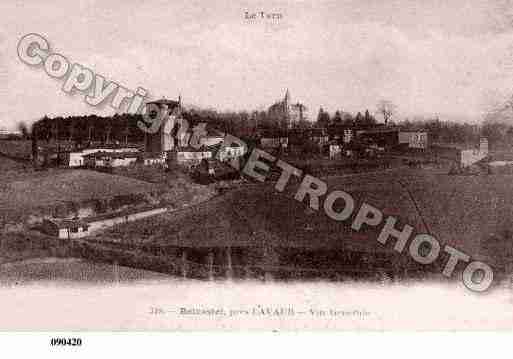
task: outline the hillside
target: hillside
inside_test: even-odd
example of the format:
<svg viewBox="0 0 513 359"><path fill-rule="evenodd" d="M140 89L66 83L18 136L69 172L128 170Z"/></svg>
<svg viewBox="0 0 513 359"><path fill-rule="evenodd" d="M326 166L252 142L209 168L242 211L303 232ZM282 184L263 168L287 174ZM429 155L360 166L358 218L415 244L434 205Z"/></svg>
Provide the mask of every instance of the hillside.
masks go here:
<svg viewBox="0 0 513 359"><path fill-rule="evenodd" d="M384 247L376 241L378 230L365 230L355 233L347 222L335 222L322 212L315 212L293 199L291 194L277 193L272 187L256 185L236 190L194 207L114 229L102 237L108 240L197 248L204 247L257 247L268 245L275 247L320 250L335 249L370 252L390 252L394 241ZM341 177L333 177L328 180L330 189L342 189L351 193L359 202L364 201L383 210L385 214L398 216L400 226L406 223L412 225L417 233L429 232L438 238L442 246L446 243L466 252L474 258L491 258L491 262L510 260L504 254L511 236L509 227L513 216L513 201L510 195L513 191L513 176L451 176L412 171L406 172L389 171L379 174L364 174Z"/></svg>
<svg viewBox="0 0 513 359"><path fill-rule="evenodd" d="M0 214L4 222L13 221L18 222L22 219L32 215L48 214L57 206L69 203L80 203L91 200L106 200L121 196L130 196L156 193L158 189L157 185L121 176L117 176L86 170L62 170L58 171L38 172L34 177L28 173L21 179L10 180L2 183L0 187Z"/></svg>

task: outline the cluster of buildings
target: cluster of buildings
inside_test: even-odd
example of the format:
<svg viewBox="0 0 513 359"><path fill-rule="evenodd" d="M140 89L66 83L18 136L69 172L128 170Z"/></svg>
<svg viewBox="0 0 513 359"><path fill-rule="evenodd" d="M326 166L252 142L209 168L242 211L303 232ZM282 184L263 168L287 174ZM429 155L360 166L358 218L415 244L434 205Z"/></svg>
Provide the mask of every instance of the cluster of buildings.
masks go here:
<svg viewBox="0 0 513 359"><path fill-rule="evenodd" d="M487 157L489 153L489 149L488 140L485 138L481 138L478 146L472 147L460 145L436 146L436 151L439 157L455 162L461 168L466 168L471 166L483 160Z"/></svg>
<svg viewBox="0 0 513 359"><path fill-rule="evenodd" d="M39 148L38 155L39 161L47 166L54 164L71 168L109 168L127 166L134 163L141 163L145 165L165 164L165 156L149 156L146 152L135 146L103 145L101 146L80 148L59 146L58 148Z"/></svg>
<svg viewBox="0 0 513 359"><path fill-rule="evenodd" d="M189 137L185 135L182 139L177 138L176 129L173 127L174 123L170 120L168 120L160 126L157 132L152 134L148 133L145 140L145 151L148 156L155 158L163 157L167 163L171 162L187 166L197 165L203 161L215 158L223 162L242 156L244 153L244 147L234 144L229 147L221 146L226 134L215 129L206 126L206 132L199 139L198 146L191 146L189 142ZM180 106L180 102L163 99L147 103L147 106L157 107L160 109L166 108L171 112L176 108Z"/></svg>
<svg viewBox="0 0 513 359"><path fill-rule="evenodd" d="M317 146L318 153L323 153L334 159L347 156L351 157L369 153L384 152L388 150L403 150L424 151L430 146L428 132L421 129L406 129L382 124L340 125L324 128L302 128L294 125L306 119L306 107L300 103L292 103L288 89L283 99L269 107L268 113L279 121L285 121L287 126L276 129L259 129L256 140L256 145L267 150L294 152L296 148L301 148L307 144ZM45 163L57 162L68 167L107 168L127 166L134 164L167 166L171 163L192 167L204 162L210 162L214 159L226 162L243 156L245 149L234 143L230 147L220 146L226 134L206 126L206 132L200 138L199 146L190 146L188 142L178 139L174 121L166 120L155 133L146 133L143 146L97 146L93 148L51 150L46 152L42 151ZM478 148L447 149L447 155L464 167L468 166L488 156L488 143L484 138ZM165 108L172 112L181 106L181 102L165 99L147 103L149 112L149 106L161 109Z"/></svg>
<svg viewBox="0 0 513 359"><path fill-rule="evenodd" d="M295 129L277 130L260 130L258 134L258 145L264 149L274 149L289 150L296 146L300 146L305 144L305 141L310 141L320 147L328 145L329 141L329 135L327 130L323 128L305 128L307 129L293 128Z"/></svg>
<svg viewBox="0 0 513 359"><path fill-rule="evenodd" d="M109 168L127 166L134 164L168 166L172 163L191 167L207 160L217 159L225 162L244 155L244 148L235 144L227 148L221 145L226 134L206 126L206 132L200 138L199 146L190 146L187 140L177 139L176 122L168 119L153 133L146 133L143 146L98 146L77 149L73 148L42 151L43 162L47 164L54 162L68 167ZM303 128L294 125L307 119L305 106L298 102L293 104L288 89L283 99L270 106L268 110L269 116L287 124L279 129L262 129L258 131L257 145L268 150L292 151L306 145L318 147L320 153L324 152L333 158L354 153L354 143L365 146L372 151L401 147L423 150L428 147L428 135L426 131L404 131L397 127L379 124L375 125L335 126L328 128ZM171 113L181 108L181 100L160 99L146 104L148 112L165 109Z"/></svg>
<svg viewBox="0 0 513 359"><path fill-rule="evenodd" d="M399 127L381 124L339 125L326 128L302 128L296 124L306 119L306 107L299 102L292 103L288 89L283 99L270 106L267 111L269 115L279 121L285 121L287 125L278 129L259 129L256 144L266 150L292 151L306 144L317 146L320 153L328 154L333 159L344 156L353 156L356 152L371 153L389 150L406 150L425 151L430 145L427 131L419 129L406 130ZM243 156L245 149L235 143L228 147L220 146L226 134L206 126L206 132L200 138L199 146L190 146L188 142L178 139L174 121L167 119L155 133L146 133L143 146L98 146L93 148L71 149L43 152L44 162L49 163L57 160L59 164L69 167L78 167L99 168L128 166L132 164L155 165L167 166L171 163L193 167L203 162L215 159L225 162ZM483 140L478 149L459 149L452 155L463 168L486 157L488 153L487 141ZM181 107L181 101L163 99L147 103L147 111L166 108L170 113Z"/></svg>
<svg viewBox="0 0 513 359"><path fill-rule="evenodd" d="M137 163L144 165L156 165L167 166L172 162L186 166L198 165L202 160L216 158L222 161L226 161L243 155L243 148L234 144L227 148L220 146L226 134L208 127L205 135L200 138L199 146L192 147L186 142L181 142L177 139L173 121L167 119L159 128L156 133L145 133L144 146L122 146L116 145L81 148L64 148L41 150L38 155L43 163L49 164L54 163L72 168L84 167L91 168L108 168L128 166ZM180 101L163 99L147 103L147 106L156 106L161 109L165 107L171 111L180 106Z"/></svg>
<svg viewBox="0 0 513 359"><path fill-rule="evenodd" d="M63 164L68 167L88 167L92 168L97 167L115 167L124 166L136 162L140 157L140 150L136 147L101 146L101 147L78 149L74 149L59 151L54 155L50 152L47 153L51 156L57 156L59 163Z"/></svg>
<svg viewBox="0 0 513 359"><path fill-rule="evenodd" d="M429 144L427 131L421 130L410 130L406 131L396 127L382 125L357 126L338 126L330 128L318 128L275 130L264 130L259 132L259 145L265 149L278 149L292 151L295 146L303 146L307 141L318 146L319 150L326 150L331 158L335 158L341 156L349 156L354 152L356 147L361 147L365 149L380 151L387 149L403 149L418 150L422 151L427 149Z"/></svg>
<svg viewBox="0 0 513 359"><path fill-rule="evenodd" d="M290 92L287 90L283 99L277 102L268 108L268 116L280 124L286 123L286 126L281 126L282 130L259 130L259 145L263 148L272 149L293 150L293 147L303 145L308 141L329 152L331 158L350 154L354 152L355 144L366 147L369 151L401 148L408 149L425 150L429 147L427 130L404 130L398 127L380 124L352 125L339 125L326 128L301 128L295 125L307 118L305 106L299 102L291 102Z"/></svg>
<svg viewBox="0 0 513 359"><path fill-rule="evenodd" d="M349 156L353 156L356 152L383 152L387 150L404 150L423 151L430 147L428 133L424 130L405 130L398 127L379 124L332 126L328 128L302 128L292 125L306 118L305 108L301 103L290 103L290 95L287 89L284 99L269 107L269 113L287 122L287 126L281 129L259 129L256 145L264 149L290 152L307 144L313 145L333 159ZM69 149L44 152L45 161L57 160L68 167L78 167L99 168L128 166L132 164L155 165L167 166L172 163L193 167L200 164L207 166L209 176L217 164L212 164L215 157L218 166L244 155L245 148L233 142L229 147L221 146L226 134L208 127L196 146L192 146L185 140L178 138L174 121L167 119L155 133L146 133L143 146L97 146L93 148ZM61 238L80 238L107 227L166 212L167 208L147 208L131 212L119 212L107 215L70 219L46 219L42 225L44 232ZM478 148L453 150L446 152L463 167L467 167L485 158L488 154L488 140L482 139ZM146 104L154 108L173 110L181 105L179 101L162 99Z"/></svg>

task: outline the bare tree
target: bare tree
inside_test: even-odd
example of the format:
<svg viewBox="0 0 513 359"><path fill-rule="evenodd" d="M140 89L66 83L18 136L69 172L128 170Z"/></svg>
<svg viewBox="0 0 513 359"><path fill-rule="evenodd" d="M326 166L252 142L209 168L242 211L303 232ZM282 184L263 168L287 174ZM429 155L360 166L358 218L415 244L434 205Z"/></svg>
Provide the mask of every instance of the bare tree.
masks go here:
<svg viewBox="0 0 513 359"><path fill-rule="evenodd" d="M126 120L126 123L123 130L123 134L125 142L125 146L129 145L128 144L128 138L130 133L129 124L128 120Z"/></svg>
<svg viewBox="0 0 513 359"><path fill-rule="evenodd" d="M377 111L381 116L382 114L385 124L386 125L387 125L389 120L391 119L396 112L396 107L391 101L385 100L380 100L377 106Z"/></svg>
<svg viewBox="0 0 513 359"><path fill-rule="evenodd" d="M52 135L55 142L58 142L59 140L59 125L58 120L54 119L53 121L52 128Z"/></svg>
<svg viewBox="0 0 513 359"><path fill-rule="evenodd" d="M88 143L90 144L92 142L93 136L94 126L92 122L89 122L88 127Z"/></svg>

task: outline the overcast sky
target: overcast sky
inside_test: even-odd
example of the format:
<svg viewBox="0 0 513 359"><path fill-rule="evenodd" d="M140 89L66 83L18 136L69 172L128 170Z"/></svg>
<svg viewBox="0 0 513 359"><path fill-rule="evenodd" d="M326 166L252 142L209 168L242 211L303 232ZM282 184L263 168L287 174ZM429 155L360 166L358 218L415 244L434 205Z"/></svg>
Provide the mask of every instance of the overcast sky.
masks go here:
<svg viewBox="0 0 513 359"><path fill-rule="evenodd" d="M84 103L82 94L66 95L61 91L62 81L49 78L41 67L32 68L18 60L16 49L18 41L26 33L40 33L49 40L51 49L128 88L144 87L155 97L176 98L180 92L185 103L220 109L248 110L265 108L282 96L288 87L293 100L308 105L310 117L315 118L320 105L331 112L340 109L352 112L368 109L373 112L379 99L388 99L397 104L401 116L424 115L463 120L479 121L489 107L513 93L513 1L449 1L445 0L401 1L274 2L200 1L53 1L49 4L34 0L13 1L3 0L0 5L0 80L3 105L0 111L0 127L14 127L17 121L31 122L45 114L54 115L99 113L105 116L114 112L109 107L95 108ZM283 14L280 20L245 20L245 11Z"/></svg>

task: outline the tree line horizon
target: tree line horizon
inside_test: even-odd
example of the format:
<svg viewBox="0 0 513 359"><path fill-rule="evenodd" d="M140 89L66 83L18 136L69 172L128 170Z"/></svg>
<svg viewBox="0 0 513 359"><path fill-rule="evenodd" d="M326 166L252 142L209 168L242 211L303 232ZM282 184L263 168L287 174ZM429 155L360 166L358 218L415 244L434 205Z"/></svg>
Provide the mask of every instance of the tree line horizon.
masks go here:
<svg viewBox="0 0 513 359"><path fill-rule="evenodd" d="M47 141L69 141L81 144L96 142L107 143L139 143L144 141L146 134L138 128L137 123L143 119L143 115L139 114L122 113L108 116L101 116L93 114L85 115L56 116L50 117L46 115L29 126L23 122L18 123L18 127L23 138ZM503 123L487 121L481 125L458 122L436 118L428 119L423 118L405 119L394 121L391 110L387 119L383 113L388 125L395 126L405 130L424 130L429 132L430 141L444 143L473 143L478 142L480 137L487 137L491 145L513 145L513 126ZM220 111L213 109L194 109L183 110L182 115L192 125L202 122L207 123L208 128L215 129L242 138L256 137L260 130L283 130L288 127L285 119L273 117L266 111ZM339 128L380 125L379 121L367 110L354 114L340 110L330 114L321 107L314 122L305 120L294 123L292 128L325 128L328 132L335 131Z"/></svg>

